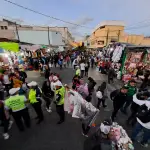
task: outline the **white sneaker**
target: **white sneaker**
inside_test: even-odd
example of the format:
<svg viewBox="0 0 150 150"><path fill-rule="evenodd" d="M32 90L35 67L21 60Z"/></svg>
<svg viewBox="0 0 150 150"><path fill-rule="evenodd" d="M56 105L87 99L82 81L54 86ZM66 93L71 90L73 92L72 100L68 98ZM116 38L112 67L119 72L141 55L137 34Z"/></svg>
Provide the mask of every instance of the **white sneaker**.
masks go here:
<svg viewBox="0 0 150 150"><path fill-rule="evenodd" d="M9 121L9 124L8 129L10 130L12 126L13 122L14 121Z"/></svg>
<svg viewBox="0 0 150 150"><path fill-rule="evenodd" d="M47 112L51 113L53 111L50 109L46 108Z"/></svg>
<svg viewBox="0 0 150 150"><path fill-rule="evenodd" d="M6 133L4 134L3 135L3 136L5 140L9 139L9 135L10 134Z"/></svg>

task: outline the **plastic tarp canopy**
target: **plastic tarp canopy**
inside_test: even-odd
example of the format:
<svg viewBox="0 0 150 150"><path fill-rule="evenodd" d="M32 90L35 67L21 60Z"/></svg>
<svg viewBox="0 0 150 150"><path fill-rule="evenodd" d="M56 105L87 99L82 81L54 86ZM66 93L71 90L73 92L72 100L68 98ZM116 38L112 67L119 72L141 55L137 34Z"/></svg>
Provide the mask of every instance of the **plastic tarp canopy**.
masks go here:
<svg viewBox="0 0 150 150"><path fill-rule="evenodd" d="M19 52L19 44L18 43L10 42L0 42L0 48L3 49L8 50L14 52Z"/></svg>

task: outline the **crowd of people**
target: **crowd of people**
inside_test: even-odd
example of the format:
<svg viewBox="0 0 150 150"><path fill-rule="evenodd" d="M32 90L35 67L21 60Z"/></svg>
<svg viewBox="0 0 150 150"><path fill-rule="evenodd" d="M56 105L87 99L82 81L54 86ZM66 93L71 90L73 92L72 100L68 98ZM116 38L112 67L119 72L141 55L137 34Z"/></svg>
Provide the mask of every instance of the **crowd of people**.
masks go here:
<svg viewBox="0 0 150 150"><path fill-rule="evenodd" d="M113 68L109 62L105 62L108 64L101 63L100 59L95 55L90 56L85 53L78 53L78 52L71 54L62 54L60 53L50 56L49 61L45 64L39 64L39 70L44 73L46 79L43 84L41 89L37 83L38 82L33 81L29 83L26 82L27 74L19 68L15 68L10 70L4 70L0 77L0 115L1 125L4 129L4 139L9 139L9 130L12 124L11 117L12 116L17 126L20 131L25 131L25 126L30 129L31 123L30 114L28 110L29 104L30 104L36 113L37 124L40 124L44 119L42 104L43 99L45 101L46 109L48 113L52 113L52 108L55 103L57 113L59 118L58 124L62 124L65 120L65 111L72 111L72 116L77 117L82 119L82 125L83 135L87 137L90 129L97 116L97 114L101 108L101 104L105 108L107 107L106 100L106 96L109 97L106 93L107 87L107 81L104 81L101 85L97 85L98 87L96 91L97 105L95 106L92 105L91 100L95 90L96 82L93 78L88 76L88 71L90 67L92 68L98 64L99 64L99 70L102 74L105 70L108 75L108 83L110 84L113 79L115 75ZM147 147L150 136L150 92L144 87L139 90L136 85L136 80L129 80L128 84L124 84L121 88L111 92L110 94L110 98L113 102L113 111L110 119L113 123L117 121L116 117L119 110L124 114L128 116L128 109L130 106L131 113L126 121L128 125L134 126L133 131L131 136L131 140L135 141L138 134L141 132L143 133L143 137L140 142L142 146ZM73 69L75 70L75 74L72 80L72 87L68 87L68 85L63 85L60 78L59 74L51 72L51 67L57 67L59 64L60 69L65 68L72 65ZM65 109L66 102L71 104L67 104L70 108ZM88 82L86 82L84 77L88 77ZM75 111L80 110L80 115ZM66 99L70 99L69 101Z"/></svg>

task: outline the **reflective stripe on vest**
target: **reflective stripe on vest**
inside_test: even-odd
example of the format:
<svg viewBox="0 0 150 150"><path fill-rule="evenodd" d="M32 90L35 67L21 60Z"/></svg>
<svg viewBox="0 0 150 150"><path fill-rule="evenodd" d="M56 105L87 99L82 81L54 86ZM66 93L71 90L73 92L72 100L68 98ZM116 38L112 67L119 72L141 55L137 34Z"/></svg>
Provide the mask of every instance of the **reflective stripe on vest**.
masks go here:
<svg viewBox="0 0 150 150"><path fill-rule="evenodd" d="M26 106L25 107L25 103L24 99L25 101L25 96L17 95L16 96L12 96L5 101L5 105L9 108L12 109L13 112L16 112L25 108Z"/></svg>
<svg viewBox="0 0 150 150"><path fill-rule="evenodd" d="M58 105L63 105L64 103L65 92L65 88L63 87L55 91L55 94L59 94L58 93L61 95L61 99L60 100L57 104Z"/></svg>
<svg viewBox="0 0 150 150"><path fill-rule="evenodd" d="M36 103L38 102L36 98L36 90L32 89L30 89L29 94L29 100L31 104Z"/></svg>

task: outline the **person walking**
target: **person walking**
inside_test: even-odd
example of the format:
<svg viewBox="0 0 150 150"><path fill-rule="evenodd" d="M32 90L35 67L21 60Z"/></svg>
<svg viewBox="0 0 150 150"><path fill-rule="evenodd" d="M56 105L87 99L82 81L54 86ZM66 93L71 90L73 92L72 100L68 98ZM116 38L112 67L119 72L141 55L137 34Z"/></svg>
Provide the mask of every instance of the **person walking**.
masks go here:
<svg viewBox="0 0 150 150"><path fill-rule="evenodd" d="M1 101L0 99L0 117L1 125L0 126L4 127L3 128L3 136L5 140L9 139L10 135L9 137L8 130L11 128L13 121L10 121L9 113L8 112L4 107L4 101Z"/></svg>
<svg viewBox="0 0 150 150"><path fill-rule="evenodd" d="M78 64L77 59L74 59L72 64L74 68L75 71L77 65Z"/></svg>
<svg viewBox="0 0 150 150"><path fill-rule="evenodd" d="M29 128L30 128L31 125L30 118L29 114L28 109L25 104L27 101L26 97L23 95L18 95L19 89L21 88L13 88L9 90L10 97L9 98L5 100L4 105L5 109L8 110L12 110L12 115L15 121L17 126L20 131L24 131L24 124L25 122L26 127ZM23 122L24 119L24 123Z"/></svg>
<svg viewBox="0 0 150 150"><path fill-rule="evenodd" d="M35 81L33 81L28 84L28 85L30 88L29 94L29 98L28 98L37 115L36 119L38 119L37 125L38 124L40 124L44 119L43 112L41 106L42 102L41 101L42 92L41 89L40 89Z"/></svg>
<svg viewBox="0 0 150 150"><path fill-rule="evenodd" d="M80 65L81 74L81 78L83 78L85 71L85 64L83 60Z"/></svg>
<svg viewBox="0 0 150 150"><path fill-rule="evenodd" d="M131 82L130 80L127 86L128 88L127 99L125 105L122 107L121 112L127 115L127 109L131 104L133 101L133 96L136 92L137 91L136 87L136 83L135 80L131 80Z"/></svg>
<svg viewBox="0 0 150 150"><path fill-rule="evenodd" d="M104 109L105 108L108 106L105 104L105 99L104 95L106 88L107 84L106 86L106 82L104 82L100 85L102 86L99 86L97 90L96 95L98 99L97 108L99 109L100 104L102 103Z"/></svg>
<svg viewBox="0 0 150 150"><path fill-rule="evenodd" d="M144 147L148 147L148 142L150 139L150 101L145 101L147 102L143 105L139 107L141 108L139 109L136 117L137 121L137 122L134 128L132 133L131 140L134 141L136 140L137 136L140 132L143 132L142 139L140 142L140 144Z"/></svg>
<svg viewBox="0 0 150 150"><path fill-rule="evenodd" d="M111 67L108 71L108 81L109 85L112 81L113 84L114 81L113 80L115 76L115 72L113 68Z"/></svg>
<svg viewBox="0 0 150 150"><path fill-rule="evenodd" d="M126 101L127 94L128 90L128 87L124 86L123 86L118 93L115 93L117 94L113 97L112 101L113 99L113 109L114 109L112 113L112 114L111 118L113 122L118 112L122 107Z"/></svg>
<svg viewBox="0 0 150 150"><path fill-rule="evenodd" d="M46 108L47 112L51 113L52 111L50 106L52 99L53 95L51 94L53 93L51 89L49 80L47 80L43 82L42 89L42 96L46 103Z"/></svg>
<svg viewBox="0 0 150 150"><path fill-rule="evenodd" d="M81 72L79 66L76 66L76 71L75 75L79 77L81 76Z"/></svg>
<svg viewBox="0 0 150 150"><path fill-rule="evenodd" d="M130 125L130 123L133 127L135 125L136 121L136 115L141 105L144 105L146 101L150 96L150 93L148 92L142 92L135 94L133 97L133 103L131 105L131 114L127 120L127 124Z"/></svg>
<svg viewBox="0 0 150 150"><path fill-rule="evenodd" d="M5 89L7 93L8 96L9 94L9 90L10 90L12 85L11 84L8 71L6 70L5 69L4 74L2 80L2 82L5 87Z"/></svg>
<svg viewBox="0 0 150 150"><path fill-rule="evenodd" d="M87 62L85 64L85 76L87 76L88 78L88 74L89 66Z"/></svg>
<svg viewBox="0 0 150 150"><path fill-rule="evenodd" d="M55 92L55 96L56 98L54 102L56 105L56 110L60 118L60 119L57 124L60 124L64 122L65 120L64 104L65 90L65 89L60 81L56 81L58 82L55 82L55 88L56 88Z"/></svg>

